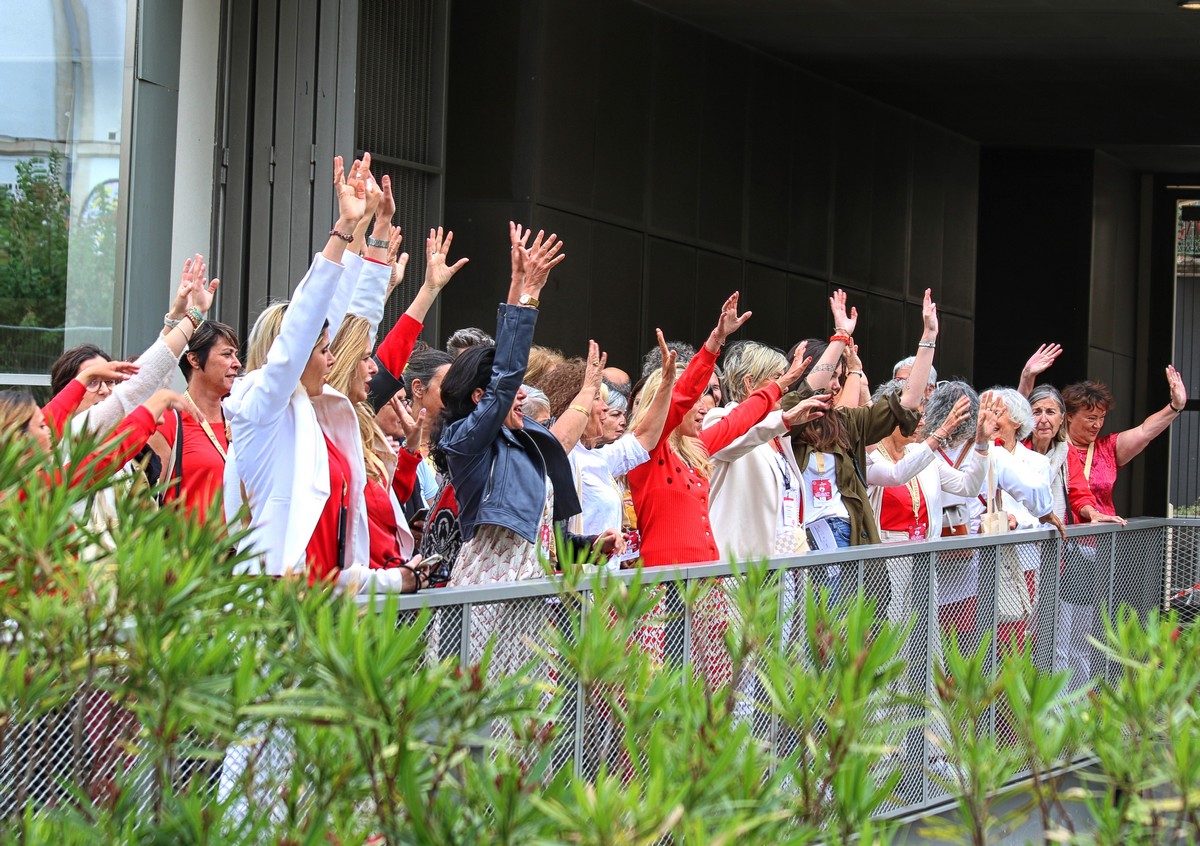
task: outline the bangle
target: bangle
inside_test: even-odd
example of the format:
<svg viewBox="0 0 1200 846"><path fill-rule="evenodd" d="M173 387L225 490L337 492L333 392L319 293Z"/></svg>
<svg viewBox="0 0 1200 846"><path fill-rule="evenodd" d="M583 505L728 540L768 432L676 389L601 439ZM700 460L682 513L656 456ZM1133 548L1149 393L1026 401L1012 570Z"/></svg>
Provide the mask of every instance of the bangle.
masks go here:
<svg viewBox="0 0 1200 846"><path fill-rule="evenodd" d="M986 442L981 445L977 443L974 446L974 448L977 452L985 454L989 452L991 446L990 442Z"/></svg>
<svg viewBox="0 0 1200 846"><path fill-rule="evenodd" d="M206 320L197 307L193 306L187 309L186 316L188 320L192 323L194 331Z"/></svg>
<svg viewBox="0 0 1200 846"><path fill-rule="evenodd" d="M918 343L918 348L931 349L936 349L936 344L933 342L925 342L923 341Z"/></svg>
<svg viewBox="0 0 1200 846"><path fill-rule="evenodd" d="M1168 403L1170 409L1176 414L1180 414L1186 409L1186 405L1182 408L1177 408L1173 405L1173 401Z"/></svg>
<svg viewBox="0 0 1200 846"><path fill-rule="evenodd" d="M183 318L177 319L171 317L169 312L164 315L164 325L170 329L174 329L181 323Z"/></svg>
<svg viewBox="0 0 1200 846"><path fill-rule="evenodd" d="M581 413L586 416L590 417L591 413L588 409L578 404L574 404L569 405L569 410L573 410Z"/></svg>
<svg viewBox="0 0 1200 846"><path fill-rule="evenodd" d="M353 236L339 232L335 227L329 231L329 237L335 237L342 240L347 243L351 243L353 240Z"/></svg>
<svg viewBox="0 0 1200 846"><path fill-rule="evenodd" d="M848 370L846 375L855 375L861 378L865 379L866 375L864 371L860 369L855 369L853 370Z"/></svg>
<svg viewBox="0 0 1200 846"><path fill-rule="evenodd" d="M836 333L830 337L829 342L832 343L837 341L841 341L846 344L849 345L852 339L850 335L842 333Z"/></svg>
<svg viewBox="0 0 1200 846"><path fill-rule="evenodd" d="M365 240L366 246L370 248L378 248L387 249L389 246L389 241L385 239L376 239L368 235Z"/></svg>

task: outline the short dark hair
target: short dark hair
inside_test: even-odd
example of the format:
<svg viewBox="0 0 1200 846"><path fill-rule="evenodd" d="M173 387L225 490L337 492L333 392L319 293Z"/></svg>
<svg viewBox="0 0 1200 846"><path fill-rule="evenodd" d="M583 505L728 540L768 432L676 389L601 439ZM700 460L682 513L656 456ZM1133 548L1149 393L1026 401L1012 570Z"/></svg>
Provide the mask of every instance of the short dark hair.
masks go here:
<svg viewBox="0 0 1200 846"><path fill-rule="evenodd" d="M1107 413L1112 407L1114 403L1114 396L1105 384L1095 381L1087 380L1070 385L1063 389L1061 393L1067 415L1073 415L1083 410L1099 409L1102 413Z"/></svg>
<svg viewBox="0 0 1200 846"><path fill-rule="evenodd" d="M93 343L85 343L67 350L59 356L52 366L51 371L51 391L55 396L64 389L78 374L83 363L93 358L99 357L107 361L113 360L109 354Z"/></svg>
<svg viewBox="0 0 1200 846"><path fill-rule="evenodd" d="M233 328L225 324L214 321L205 321L193 333L188 343L186 351L179 361L179 366L185 380L189 380L194 369L188 356L193 353L197 355L199 369L203 369L207 363L209 355L212 349L218 342L224 341L237 349L241 346Z"/></svg>

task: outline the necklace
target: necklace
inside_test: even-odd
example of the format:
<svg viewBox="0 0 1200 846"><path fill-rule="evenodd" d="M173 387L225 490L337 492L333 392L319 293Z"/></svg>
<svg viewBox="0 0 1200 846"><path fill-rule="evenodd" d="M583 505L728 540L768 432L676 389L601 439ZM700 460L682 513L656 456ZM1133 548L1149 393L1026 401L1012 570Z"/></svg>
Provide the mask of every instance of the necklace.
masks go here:
<svg viewBox="0 0 1200 846"><path fill-rule="evenodd" d="M209 440L221 457L224 462L227 458L226 451L217 439L210 425L205 416L191 396L189 391L185 390L184 395L195 411L201 427L207 436ZM228 423L224 418L222 413L222 420L227 444L232 441L231 431Z"/></svg>

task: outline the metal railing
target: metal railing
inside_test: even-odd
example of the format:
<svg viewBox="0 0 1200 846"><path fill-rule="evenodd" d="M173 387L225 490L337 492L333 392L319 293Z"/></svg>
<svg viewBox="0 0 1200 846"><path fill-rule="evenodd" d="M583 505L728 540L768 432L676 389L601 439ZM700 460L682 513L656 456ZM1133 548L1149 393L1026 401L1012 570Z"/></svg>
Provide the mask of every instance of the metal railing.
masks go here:
<svg viewBox="0 0 1200 846"><path fill-rule="evenodd" d="M804 593L823 583L844 594L859 589L880 599L880 612L895 620L911 620L913 627L902 657L908 662L904 685L915 701L931 695L933 674L950 631L968 648L989 632L993 642L1028 644L1039 669L1071 669L1073 687L1115 675L1119 669L1091 644L1090 638L1103 638L1105 617L1124 603L1141 614L1168 606L1171 596L1200 582L1200 519L1135 519L1127 525L1071 526L1066 544L1049 528L1007 535L941 539L908 545L862 547L770 560L768 578L779 580L779 612L771 648L780 648L803 636ZM610 714L584 707L580 686L538 656L553 634L568 631L562 586L553 580L537 580L431 591L399 599L400 624L415 625L427 606L425 661L457 660L467 665L478 661L494 637L491 673L532 667L537 682L567 693L557 723L553 769L585 779L623 755ZM26 799L50 808L55 803L55 774L83 774L103 778L105 769L129 764L113 752L137 729L128 719L92 699L82 687L67 713L9 722L0 758L0 817L15 812ZM704 681L716 687L731 679L723 634L740 623L728 590L731 580L742 578L727 562L641 571L640 578L659 593L658 605L638 631L637 640L664 662L693 663ZM937 731L935 715L911 704L907 732L893 744L903 775L886 815L913 817L945 804L949 797L934 777L939 755L928 734ZM751 721L755 735L783 756L795 740L760 702L764 694L751 673L737 690L734 718ZM586 584L569 595L581 614L589 614L591 588ZM684 598L697 581L712 589L690 607ZM1014 612L1017 587L1031 596L1027 613ZM989 650L989 672L1005 657L1003 648ZM1003 715L990 715L992 731L1006 733ZM612 573L612 579L633 580L634 572Z"/></svg>

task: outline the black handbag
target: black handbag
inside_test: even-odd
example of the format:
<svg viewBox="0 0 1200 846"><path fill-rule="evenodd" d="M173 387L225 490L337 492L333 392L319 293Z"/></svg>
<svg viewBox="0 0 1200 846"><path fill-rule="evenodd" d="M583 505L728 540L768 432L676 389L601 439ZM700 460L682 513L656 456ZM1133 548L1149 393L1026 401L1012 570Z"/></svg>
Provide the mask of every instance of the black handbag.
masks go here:
<svg viewBox="0 0 1200 846"><path fill-rule="evenodd" d="M1082 543L1076 538L1068 538L1063 544L1063 564L1060 576L1060 585L1059 594L1062 600L1076 606L1095 606L1099 597L1101 576L1096 547ZM1068 501L1066 511L1068 525L1074 525L1072 510Z"/></svg>

